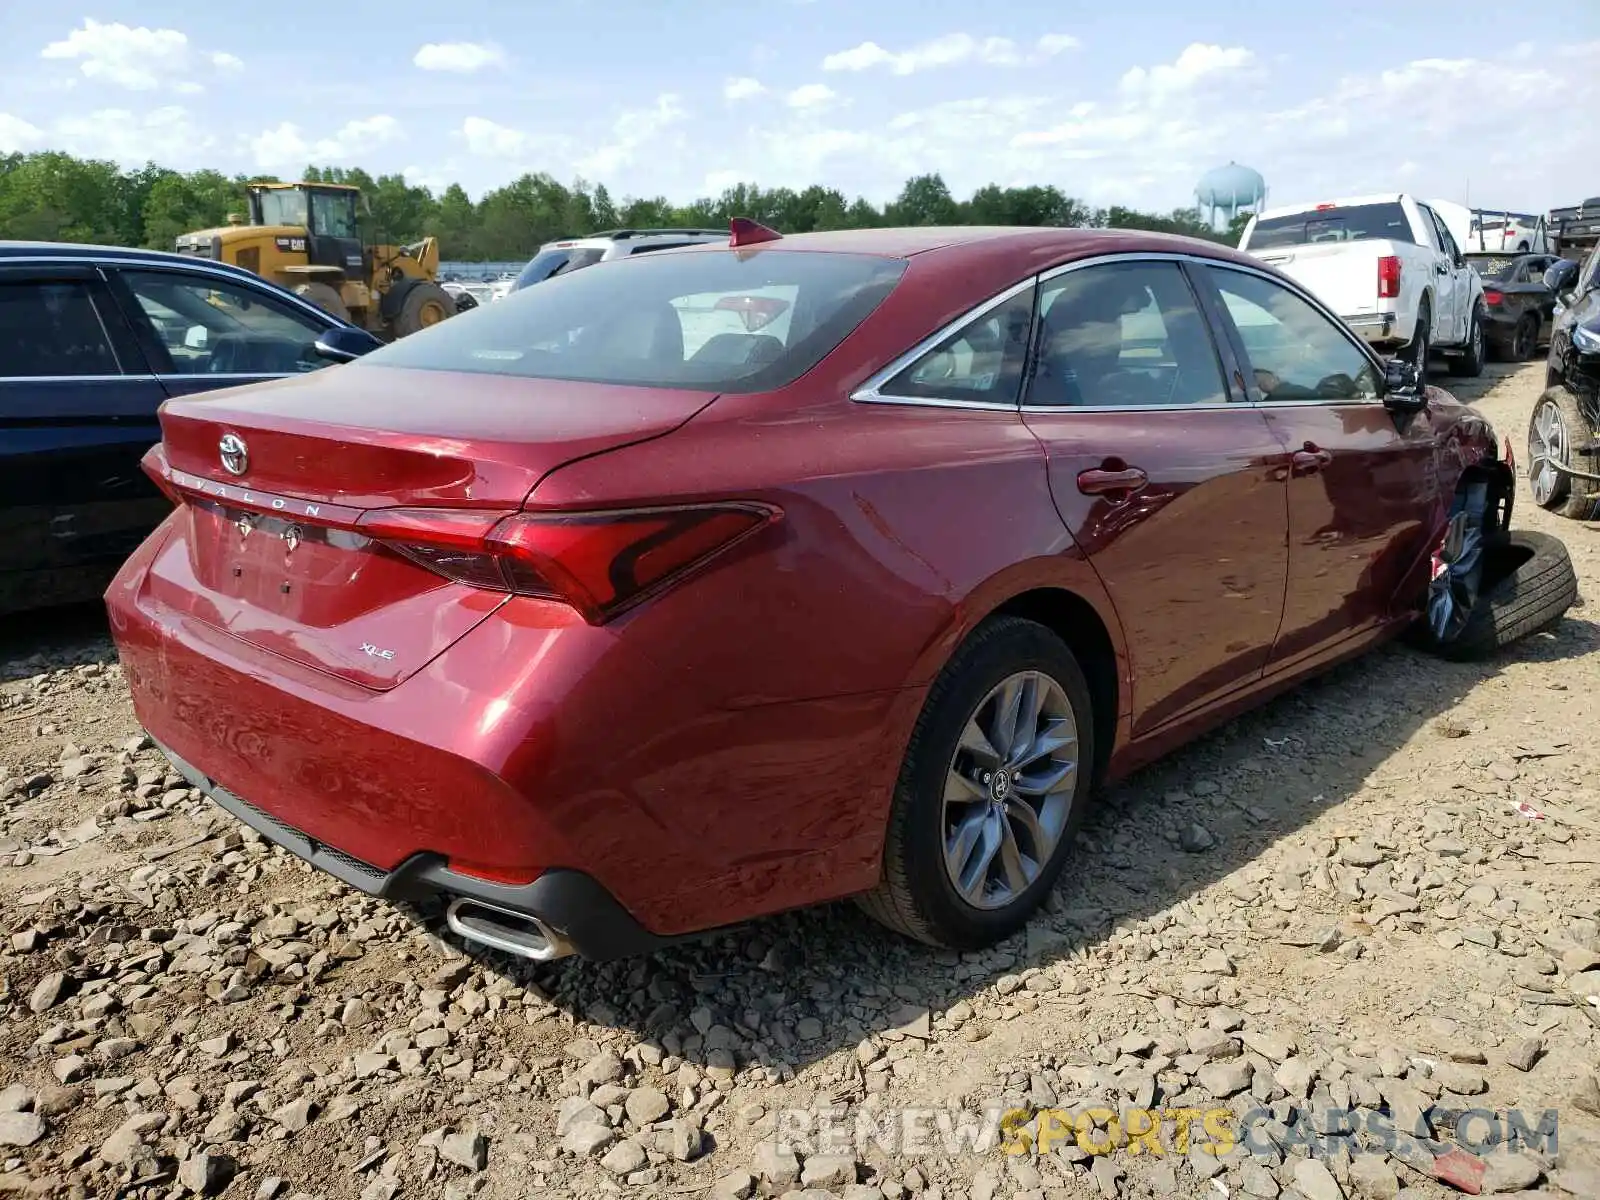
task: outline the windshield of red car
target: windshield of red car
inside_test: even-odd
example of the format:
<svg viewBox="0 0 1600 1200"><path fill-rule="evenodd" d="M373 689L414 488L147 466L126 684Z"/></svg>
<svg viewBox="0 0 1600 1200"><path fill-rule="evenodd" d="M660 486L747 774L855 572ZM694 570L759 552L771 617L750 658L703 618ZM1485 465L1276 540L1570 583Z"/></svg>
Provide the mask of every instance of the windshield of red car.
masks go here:
<svg viewBox="0 0 1600 1200"><path fill-rule="evenodd" d="M867 255L817 252L732 250L655 255L611 261L557 276L397 341L353 363L351 367L397 367L726 392L753 392L784 386L812 368L879 305L904 275L905 261Z"/></svg>

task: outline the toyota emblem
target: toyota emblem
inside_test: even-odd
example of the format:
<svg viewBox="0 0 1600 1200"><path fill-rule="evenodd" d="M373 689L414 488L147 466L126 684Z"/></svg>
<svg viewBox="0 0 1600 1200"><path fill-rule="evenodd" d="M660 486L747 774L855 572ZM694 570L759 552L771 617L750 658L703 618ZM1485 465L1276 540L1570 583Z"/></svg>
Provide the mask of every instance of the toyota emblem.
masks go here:
<svg viewBox="0 0 1600 1200"><path fill-rule="evenodd" d="M220 458L223 468L231 474L237 476L243 475L248 468L249 459L247 447L243 439L236 434L228 433L221 438L219 445Z"/></svg>

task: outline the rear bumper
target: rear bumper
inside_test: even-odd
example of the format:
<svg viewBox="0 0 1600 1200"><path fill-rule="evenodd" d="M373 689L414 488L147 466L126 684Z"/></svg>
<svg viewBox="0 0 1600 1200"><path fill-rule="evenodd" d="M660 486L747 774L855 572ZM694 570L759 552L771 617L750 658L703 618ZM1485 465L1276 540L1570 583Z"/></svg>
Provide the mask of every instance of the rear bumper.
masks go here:
<svg viewBox="0 0 1600 1200"><path fill-rule="evenodd" d="M1384 348L1406 344L1410 339L1410 331L1401 329L1400 316L1396 313L1346 315L1341 318L1350 329L1370 344Z"/></svg>
<svg viewBox="0 0 1600 1200"><path fill-rule="evenodd" d="M670 596L617 626L594 627L546 601L513 599L390 691L373 691L273 655L167 604L148 582L155 559L181 540L170 521L129 558L106 594L108 614L138 720L199 789L264 836L365 893L399 898L468 896L548 923L588 955L611 957L774 912L824 902L872 887L878 876L887 792L922 693L911 689L732 706L722 698L731 674L717 656L732 657L742 693L771 674L770 661L711 638L664 636L697 611L695 598ZM640 624L670 620L671 628L641 631Z"/></svg>
<svg viewBox="0 0 1600 1200"><path fill-rule="evenodd" d="M647 953L678 940L649 933L593 876L573 869L553 869L524 885L499 884L452 870L440 855L428 853L414 854L388 872L322 843L240 798L157 741L157 745L187 782L236 819L260 833L266 839L361 892L388 900L425 904L432 901L447 904L462 897L533 918L560 934L573 952L599 962Z"/></svg>

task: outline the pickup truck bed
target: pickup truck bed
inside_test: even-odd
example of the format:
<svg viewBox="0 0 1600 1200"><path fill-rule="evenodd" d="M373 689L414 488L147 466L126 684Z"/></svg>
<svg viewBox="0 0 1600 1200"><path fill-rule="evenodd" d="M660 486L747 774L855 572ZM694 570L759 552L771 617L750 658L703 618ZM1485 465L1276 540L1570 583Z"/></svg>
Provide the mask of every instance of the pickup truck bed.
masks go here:
<svg viewBox="0 0 1600 1200"><path fill-rule="evenodd" d="M1579 259L1600 240L1600 197L1588 199L1578 205L1552 209L1549 214L1547 224L1558 254L1569 259Z"/></svg>

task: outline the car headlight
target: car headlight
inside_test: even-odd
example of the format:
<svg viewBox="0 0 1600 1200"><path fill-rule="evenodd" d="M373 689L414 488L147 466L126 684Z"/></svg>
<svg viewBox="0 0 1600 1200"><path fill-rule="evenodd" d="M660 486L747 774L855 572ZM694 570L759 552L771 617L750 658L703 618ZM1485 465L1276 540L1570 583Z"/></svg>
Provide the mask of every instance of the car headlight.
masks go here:
<svg viewBox="0 0 1600 1200"><path fill-rule="evenodd" d="M1572 340L1575 347L1583 353L1600 354L1600 335L1583 326L1575 326L1572 332Z"/></svg>

